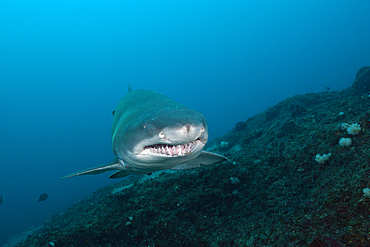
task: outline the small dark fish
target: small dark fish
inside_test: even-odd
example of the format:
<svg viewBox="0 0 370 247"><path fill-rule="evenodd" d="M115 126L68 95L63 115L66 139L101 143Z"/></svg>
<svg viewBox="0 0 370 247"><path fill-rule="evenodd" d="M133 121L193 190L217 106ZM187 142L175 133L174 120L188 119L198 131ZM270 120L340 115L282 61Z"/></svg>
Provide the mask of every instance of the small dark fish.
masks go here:
<svg viewBox="0 0 370 247"><path fill-rule="evenodd" d="M48 198L48 194L44 193L42 193L37 201L40 202L40 201L44 201Z"/></svg>
<svg viewBox="0 0 370 247"><path fill-rule="evenodd" d="M0 205L2 205L5 197L3 196L1 196L0 199Z"/></svg>

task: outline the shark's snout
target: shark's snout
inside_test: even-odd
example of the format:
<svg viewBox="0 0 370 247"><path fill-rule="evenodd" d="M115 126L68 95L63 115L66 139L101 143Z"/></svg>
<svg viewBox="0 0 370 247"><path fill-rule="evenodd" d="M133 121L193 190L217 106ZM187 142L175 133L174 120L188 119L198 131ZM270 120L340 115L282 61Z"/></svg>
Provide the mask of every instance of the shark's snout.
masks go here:
<svg viewBox="0 0 370 247"><path fill-rule="evenodd" d="M205 129L204 125L197 126L193 126L189 124L187 124L180 129L178 134L182 135L191 136L196 136L201 134Z"/></svg>
<svg viewBox="0 0 370 247"><path fill-rule="evenodd" d="M183 156L188 155L194 152L195 150L199 152L203 147L206 143L208 139L207 125L202 123L196 124L191 124L188 123L180 125L165 128L158 133L159 138L156 142L146 146L142 149L141 153L145 153L149 154L169 156L173 157L176 156Z"/></svg>
<svg viewBox="0 0 370 247"><path fill-rule="evenodd" d="M208 134L207 125L202 123L197 123L199 124L184 124L180 126L178 126L168 127L162 130L159 136L164 140L171 142L171 144L175 145L188 143L196 140L200 140L202 142L206 142L208 139Z"/></svg>

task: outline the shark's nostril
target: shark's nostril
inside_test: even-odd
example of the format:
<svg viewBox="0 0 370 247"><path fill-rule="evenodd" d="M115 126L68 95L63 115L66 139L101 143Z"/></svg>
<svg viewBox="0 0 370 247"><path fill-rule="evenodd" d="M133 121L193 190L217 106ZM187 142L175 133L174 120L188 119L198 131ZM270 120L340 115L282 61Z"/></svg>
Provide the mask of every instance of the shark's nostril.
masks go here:
<svg viewBox="0 0 370 247"><path fill-rule="evenodd" d="M186 125L187 134L188 133L190 132L190 125L188 125L190 124Z"/></svg>

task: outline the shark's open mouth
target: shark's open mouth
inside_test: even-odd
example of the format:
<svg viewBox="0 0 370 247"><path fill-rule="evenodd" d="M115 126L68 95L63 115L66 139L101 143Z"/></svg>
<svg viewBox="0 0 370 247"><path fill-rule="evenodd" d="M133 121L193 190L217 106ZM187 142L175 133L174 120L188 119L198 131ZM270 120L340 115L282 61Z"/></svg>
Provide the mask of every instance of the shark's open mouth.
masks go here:
<svg viewBox="0 0 370 247"><path fill-rule="evenodd" d="M159 144L152 145L144 147L143 151L144 150L146 150L152 153L159 154L161 154L169 156L182 156L187 155L193 152L193 151L197 145L198 140L194 140L194 141L184 144L177 145Z"/></svg>

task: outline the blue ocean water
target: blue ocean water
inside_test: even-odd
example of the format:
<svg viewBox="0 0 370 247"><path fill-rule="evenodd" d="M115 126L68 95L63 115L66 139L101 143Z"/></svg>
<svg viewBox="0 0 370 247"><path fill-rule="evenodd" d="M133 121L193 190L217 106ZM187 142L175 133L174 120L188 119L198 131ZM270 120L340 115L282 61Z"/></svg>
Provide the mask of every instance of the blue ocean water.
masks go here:
<svg viewBox="0 0 370 247"><path fill-rule="evenodd" d="M113 157L110 139L112 112L131 84L133 89L144 88L158 91L191 108L201 111L207 118L211 139L228 132L239 121L243 121L290 96L327 90L340 90L351 85L359 68L369 64L370 52L370 34L368 30L370 3L365 1L213 1L33 1L16 0L3 2L0 9L0 103L1 107L0 170L0 196L6 196L0 208L0 243L32 226L36 226L81 200L97 189L118 180L108 180L109 174L60 180L61 177L72 172L108 162ZM36 201L43 192L50 196L43 202Z"/></svg>

